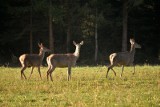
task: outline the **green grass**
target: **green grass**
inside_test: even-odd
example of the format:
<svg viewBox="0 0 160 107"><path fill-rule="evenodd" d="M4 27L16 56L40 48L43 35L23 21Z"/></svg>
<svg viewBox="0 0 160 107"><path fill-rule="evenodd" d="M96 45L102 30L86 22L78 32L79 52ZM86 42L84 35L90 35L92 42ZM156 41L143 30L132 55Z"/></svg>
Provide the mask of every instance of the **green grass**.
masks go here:
<svg viewBox="0 0 160 107"><path fill-rule="evenodd" d="M0 107L27 107L31 106L42 107L44 106L49 107L66 107L70 106L77 107L108 107L112 106L125 107L125 106L130 107L160 107L160 66L136 66L136 71L135 75L132 75L132 67L124 67L124 73L122 78L120 78L121 68L117 67L114 68L117 74L116 78L111 70L109 73L109 79L105 78L107 68L98 66L99 67L78 67L72 68L72 81L67 81L67 68L58 68L52 73L53 78L53 82L46 80L46 74L47 68L42 66L41 70L43 78L41 81L37 69L35 68L32 76L30 80L20 80L20 68L8 68L0 67ZM27 68L25 73L28 78L30 73L31 68Z"/></svg>

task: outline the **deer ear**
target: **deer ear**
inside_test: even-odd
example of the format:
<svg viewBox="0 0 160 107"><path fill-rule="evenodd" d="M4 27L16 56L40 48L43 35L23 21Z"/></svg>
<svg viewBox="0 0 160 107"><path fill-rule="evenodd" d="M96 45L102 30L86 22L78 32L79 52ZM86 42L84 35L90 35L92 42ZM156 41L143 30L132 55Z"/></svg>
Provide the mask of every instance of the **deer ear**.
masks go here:
<svg viewBox="0 0 160 107"><path fill-rule="evenodd" d="M82 41L81 40L80 45L83 45L85 43Z"/></svg>
<svg viewBox="0 0 160 107"><path fill-rule="evenodd" d="M43 47L43 44L41 42L41 47Z"/></svg>
<svg viewBox="0 0 160 107"><path fill-rule="evenodd" d="M40 47L44 47L43 46L42 42L40 45L38 42L38 46Z"/></svg>
<svg viewBox="0 0 160 107"><path fill-rule="evenodd" d="M41 47L41 46L38 42L38 46Z"/></svg>
<svg viewBox="0 0 160 107"><path fill-rule="evenodd" d="M73 44L76 45L76 43L77 42L73 41Z"/></svg>

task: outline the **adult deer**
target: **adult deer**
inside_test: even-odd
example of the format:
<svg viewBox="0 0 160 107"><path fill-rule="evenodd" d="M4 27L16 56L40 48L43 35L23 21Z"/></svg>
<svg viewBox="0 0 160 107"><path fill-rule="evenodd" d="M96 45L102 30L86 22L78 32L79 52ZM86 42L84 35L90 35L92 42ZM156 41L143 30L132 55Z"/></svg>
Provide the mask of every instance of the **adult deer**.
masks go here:
<svg viewBox="0 0 160 107"><path fill-rule="evenodd" d="M106 76L106 79L108 77L108 73L110 69L114 72L114 73L116 77L116 73L113 69L114 66L120 64L118 65L122 65L122 71L120 76L122 77L123 72L124 68L124 65L133 65L134 66L134 70L133 75L135 72L135 65L132 63L134 62L135 48L141 48L141 46L140 45L136 43L134 39L130 39L131 47L129 53L127 50L126 52L112 53L109 57L110 63L110 67L109 65L108 69Z"/></svg>
<svg viewBox="0 0 160 107"><path fill-rule="evenodd" d="M38 67L38 71L41 79L42 79L40 69L40 67L42 63L43 59L45 55L45 52L50 52L50 50L48 48L44 47L42 43L37 45L39 46L39 49L40 47L39 54L24 54L19 57L19 60L22 66L21 73L21 79L23 79L23 75L25 79L27 79L24 73L24 71L27 67L31 66L32 68L31 69L31 73L29 78L30 78L33 72L34 67Z"/></svg>
<svg viewBox="0 0 160 107"><path fill-rule="evenodd" d="M60 67L60 68L64 67L68 67L68 82L71 78L71 67L74 66L75 66L76 62L79 57L80 53L80 48L82 44L83 46L83 41L81 41L78 45L77 43L73 41L73 43L76 47L75 51L74 53L60 54L52 54L49 56L47 58L48 69L47 74L47 79L48 81L48 76L50 76L51 81L53 81L52 77L52 73L55 69L56 67Z"/></svg>

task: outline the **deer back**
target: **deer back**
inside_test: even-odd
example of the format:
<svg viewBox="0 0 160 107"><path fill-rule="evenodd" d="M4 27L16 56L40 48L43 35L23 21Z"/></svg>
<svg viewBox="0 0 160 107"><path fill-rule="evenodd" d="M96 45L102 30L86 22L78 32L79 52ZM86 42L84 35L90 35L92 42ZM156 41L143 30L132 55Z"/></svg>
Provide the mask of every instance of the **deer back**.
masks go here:
<svg viewBox="0 0 160 107"><path fill-rule="evenodd" d="M111 64L118 65L116 64L125 65L129 65L134 62L131 61L131 54L127 51L125 52L114 53L110 55L110 60Z"/></svg>
<svg viewBox="0 0 160 107"><path fill-rule="evenodd" d="M40 56L36 54L24 54L22 55L21 55L19 59L22 65L23 63L24 65L25 66L40 66L42 62L41 60L42 60Z"/></svg>
<svg viewBox="0 0 160 107"><path fill-rule="evenodd" d="M61 67L74 66L76 64L77 58L77 57L72 54L54 54L50 55L47 59L52 59L50 60L52 65L57 67Z"/></svg>

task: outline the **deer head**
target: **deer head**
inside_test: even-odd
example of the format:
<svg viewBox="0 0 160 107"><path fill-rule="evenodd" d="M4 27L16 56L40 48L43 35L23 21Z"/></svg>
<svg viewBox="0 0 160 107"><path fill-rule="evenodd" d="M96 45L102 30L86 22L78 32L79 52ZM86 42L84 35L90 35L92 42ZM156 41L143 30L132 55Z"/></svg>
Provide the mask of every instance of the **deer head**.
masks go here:
<svg viewBox="0 0 160 107"><path fill-rule="evenodd" d="M39 51L43 53L47 52L51 52L51 50L45 47L44 47L42 43L40 45L38 42L38 45L40 49Z"/></svg>
<svg viewBox="0 0 160 107"><path fill-rule="evenodd" d="M134 39L130 39L130 42L132 46L133 44L135 48L141 48L141 46L140 45L136 43Z"/></svg>
<svg viewBox="0 0 160 107"><path fill-rule="evenodd" d="M82 40L78 45L74 40L73 43L76 47L75 53L74 51L75 56L79 56L80 49L84 42Z"/></svg>

